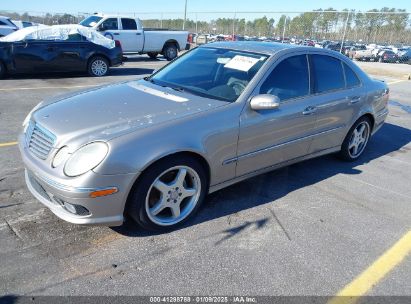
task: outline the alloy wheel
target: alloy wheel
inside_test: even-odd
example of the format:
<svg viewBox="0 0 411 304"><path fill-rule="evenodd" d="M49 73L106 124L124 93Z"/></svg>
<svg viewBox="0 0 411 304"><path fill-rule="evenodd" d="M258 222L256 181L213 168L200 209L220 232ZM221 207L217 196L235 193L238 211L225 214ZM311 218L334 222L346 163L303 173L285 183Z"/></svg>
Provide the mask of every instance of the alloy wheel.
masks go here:
<svg viewBox="0 0 411 304"><path fill-rule="evenodd" d="M98 59L92 62L91 69L94 75L99 76L104 76L107 72L108 68L107 63L102 60Z"/></svg>
<svg viewBox="0 0 411 304"><path fill-rule="evenodd" d="M352 158L356 158L360 156L364 150L368 142L370 134L370 127L368 123L369 122L363 121L353 130L349 143L348 148L349 153Z"/></svg>
<svg viewBox="0 0 411 304"><path fill-rule="evenodd" d="M160 226L169 226L177 224L187 218L195 208L199 200L201 192L201 183L200 178L196 171L187 166L176 166L165 171L156 178L150 187L146 197L145 204L146 211L149 218L152 222Z"/></svg>

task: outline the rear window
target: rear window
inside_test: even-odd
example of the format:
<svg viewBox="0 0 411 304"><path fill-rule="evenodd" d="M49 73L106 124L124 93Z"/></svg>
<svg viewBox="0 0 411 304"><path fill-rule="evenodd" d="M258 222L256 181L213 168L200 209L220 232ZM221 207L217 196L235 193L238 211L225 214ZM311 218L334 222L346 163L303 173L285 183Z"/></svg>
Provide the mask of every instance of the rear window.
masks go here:
<svg viewBox="0 0 411 304"><path fill-rule="evenodd" d="M344 72L343 71L341 61L333 57L324 55L311 55L312 63L312 73L314 80L314 93L321 93L345 88Z"/></svg>
<svg viewBox="0 0 411 304"><path fill-rule="evenodd" d="M123 30L137 30L137 25L135 20L133 19L123 18L121 19L122 25Z"/></svg>
<svg viewBox="0 0 411 304"><path fill-rule="evenodd" d="M350 88L355 87L360 85L360 81L356 74L354 72L347 64L343 63L344 67L346 82L347 88Z"/></svg>

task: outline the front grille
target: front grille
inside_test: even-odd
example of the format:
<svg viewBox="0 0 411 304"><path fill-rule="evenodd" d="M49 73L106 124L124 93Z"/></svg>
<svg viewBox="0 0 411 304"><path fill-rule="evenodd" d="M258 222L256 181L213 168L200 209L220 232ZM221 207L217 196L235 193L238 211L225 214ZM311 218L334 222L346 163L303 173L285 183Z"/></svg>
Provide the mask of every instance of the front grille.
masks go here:
<svg viewBox="0 0 411 304"><path fill-rule="evenodd" d="M46 159L54 145L56 139L55 135L50 132L36 123L31 120L26 131L26 144L29 149L33 154L41 159Z"/></svg>

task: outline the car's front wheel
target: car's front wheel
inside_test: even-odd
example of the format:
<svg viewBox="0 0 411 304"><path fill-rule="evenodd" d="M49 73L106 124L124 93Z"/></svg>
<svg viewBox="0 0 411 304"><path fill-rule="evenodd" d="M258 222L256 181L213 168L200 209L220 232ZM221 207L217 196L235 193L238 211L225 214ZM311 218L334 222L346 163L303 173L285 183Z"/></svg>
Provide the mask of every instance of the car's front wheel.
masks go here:
<svg viewBox="0 0 411 304"><path fill-rule="evenodd" d="M339 155L343 160L350 161L354 161L358 159L363 153L367 145L371 135L371 121L366 117L362 117L364 118L359 119L350 130L347 135L342 145Z"/></svg>
<svg viewBox="0 0 411 304"><path fill-rule="evenodd" d="M88 65L88 72L90 76L96 77L100 77L108 75L109 67L108 61L105 58L98 56L95 57L91 58Z"/></svg>
<svg viewBox="0 0 411 304"><path fill-rule="evenodd" d="M161 160L153 165L146 171L142 175L134 187L127 205L126 213L136 222L145 229L157 231L166 231L174 228L180 225L190 218L198 209L204 200L207 192L207 177L206 172L203 166L200 162L193 158L181 156L169 158Z"/></svg>

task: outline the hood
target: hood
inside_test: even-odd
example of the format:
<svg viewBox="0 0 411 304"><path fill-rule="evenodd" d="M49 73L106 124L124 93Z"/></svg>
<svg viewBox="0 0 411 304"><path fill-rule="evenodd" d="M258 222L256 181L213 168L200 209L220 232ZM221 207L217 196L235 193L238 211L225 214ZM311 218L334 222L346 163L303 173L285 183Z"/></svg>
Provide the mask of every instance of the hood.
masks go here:
<svg viewBox="0 0 411 304"><path fill-rule="evenodd" d="M81 144L95 140L108 140L134 131L139 129L146 128L172 120L176 120L191 115L214 108L227 105L227 102L197 96L182 92L177 92L171 89L158 86L143 80L139 80L102 87L71 95L57 101L49 101L44 103L32 114L32 119L57 137L57 146L77 139Z"/></svg>

